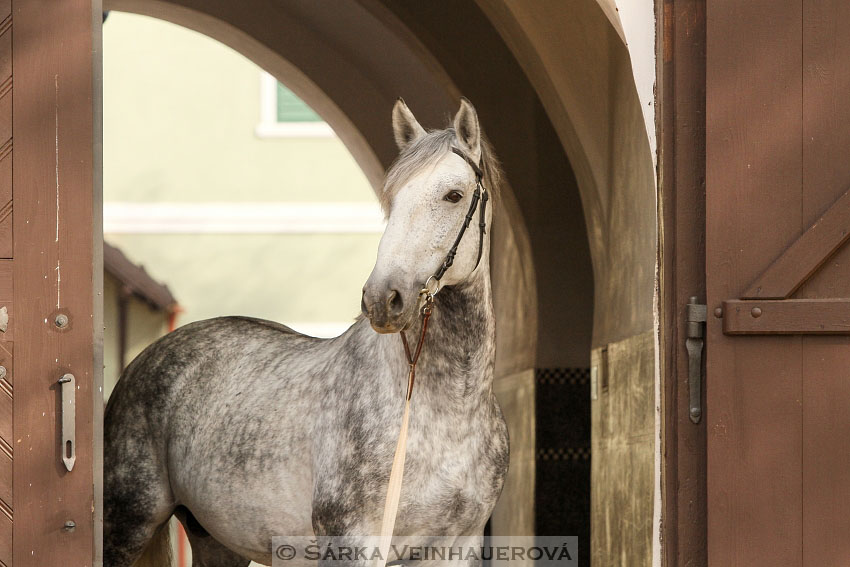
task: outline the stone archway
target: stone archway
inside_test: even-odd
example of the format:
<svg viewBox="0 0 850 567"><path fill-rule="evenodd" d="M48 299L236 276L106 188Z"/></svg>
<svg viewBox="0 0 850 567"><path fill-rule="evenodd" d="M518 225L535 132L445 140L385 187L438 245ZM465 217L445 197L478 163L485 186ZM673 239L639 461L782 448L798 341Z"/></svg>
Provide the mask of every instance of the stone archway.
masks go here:
<svg viewBox="0 0 850 567"><path fill-rule="evenodd" d="M388 122L394 98L402 95L424 125L439 126L455 110L461 92L473 101L505 167L511 187L501 205L494 235L494 286L499 323L497 370L515 413L517 454L512 464L511 504L495 515L505 533L533 533L535 460L534 367L589 367L590 357L609 372L603 377L609 387L594 404L594 522L613 522L615 533L594 532L594 559L604 562L606 557L647 557L652 531L655 444L653 307L656 243L656 213L654 167L627 51L618 34L594 0L579 0L566 11L554 4L482 0L472 3L408 3L391 0L360 0L339 4L332 14L315 4L258 0L234 3L223 0L110 0L104 7L158 17L204 33L234 48L274 74L316 109L335 129L376 189L396 152ZM616 407L628 407L627 415L618 415Z"/></svg>

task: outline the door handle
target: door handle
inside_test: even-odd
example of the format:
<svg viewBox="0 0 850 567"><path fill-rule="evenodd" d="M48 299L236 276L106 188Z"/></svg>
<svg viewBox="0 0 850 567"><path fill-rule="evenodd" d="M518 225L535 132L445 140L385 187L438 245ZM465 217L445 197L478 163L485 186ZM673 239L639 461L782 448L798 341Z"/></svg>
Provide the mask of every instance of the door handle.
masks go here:
<svg viewBox="0 0 850 567"><path fill-rule="evenodd" d="M696 424L700 422L702 414L701 395L702 369L702 358L704 347L704 326L707 319L707 305L697 304L697 297L691 297L686 308L687 333L686 346L689 361L688 372L689 402L689 419Z"/></svg>
<svg viewBox="0 0 850 567"><path fill-rule="evenodd" d="M67 470L71 471L74 466L76 457L75 450L75 393L76 387L74 374L67 373L60 378L58 382L61 386L61 407L62 429L62 460Z"/></svg>

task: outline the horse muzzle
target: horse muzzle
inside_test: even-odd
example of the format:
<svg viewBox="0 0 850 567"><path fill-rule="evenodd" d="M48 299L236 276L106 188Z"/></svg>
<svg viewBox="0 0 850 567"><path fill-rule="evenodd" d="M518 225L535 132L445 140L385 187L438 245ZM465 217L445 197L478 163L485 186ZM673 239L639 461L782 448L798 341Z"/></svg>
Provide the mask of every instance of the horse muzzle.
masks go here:
<svg viewBox="0 0 850 567"><path fill-rule="evenodd" d="M409 321L408 302L404 300L403 293L391 285L379 290L368 285L364 287L361 302L361 309L363 313L370 321L372 328L379 333L394 333L403 330Z"/></svg>

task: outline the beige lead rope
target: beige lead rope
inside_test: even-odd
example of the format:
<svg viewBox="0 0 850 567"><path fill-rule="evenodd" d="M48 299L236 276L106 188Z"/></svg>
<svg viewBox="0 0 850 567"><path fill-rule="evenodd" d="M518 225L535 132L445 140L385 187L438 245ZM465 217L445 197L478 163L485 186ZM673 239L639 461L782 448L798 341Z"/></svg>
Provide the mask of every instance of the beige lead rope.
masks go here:
<svg viewBox="0 0 850 567"><path fill-rule="evenodd" d="M420 292L426 296L425 304L422 308L422 329L415 352L412 356L404 331L400 332L407 360L409 365L408 384L401 427L395 452L390 476L382 521L380 542L379 546L380 554L377 564L378 567L385 567L387 562L399 504L405 460L410 406L415 376L416 364L421 353L430 316L432 312L433 294L426 288Z"/></svg>
<svg viewBox="0 0 850 567"><path fill-rule="evenodd" d="M482 184L484 174L480 162L476 163L466 153L453 146L452 151L466 161L473 169L476 179L476 187L471 199L470 205L459 232L444 261L437 271L425 281L425 285L419 294L425 296L425 303L421 311L423 321L421 333L415 353L411 356L410 349L404 332L400 332L409 366L408 386L401 428L393 461L382 522L379 549L381 553L376 567L386 567L399 504L406 450L410 404L415 375L415 369L424 341L428 323L432 310L434 295L439 291L441 278L452 265L460 243L471 222L480 199L481 205L479 213L479 243L477 260L474 269L477 269L482 256L486 221L486 205L489 198L488 193ZM434 291L430 291L430 282L436 283Z"/></svg>

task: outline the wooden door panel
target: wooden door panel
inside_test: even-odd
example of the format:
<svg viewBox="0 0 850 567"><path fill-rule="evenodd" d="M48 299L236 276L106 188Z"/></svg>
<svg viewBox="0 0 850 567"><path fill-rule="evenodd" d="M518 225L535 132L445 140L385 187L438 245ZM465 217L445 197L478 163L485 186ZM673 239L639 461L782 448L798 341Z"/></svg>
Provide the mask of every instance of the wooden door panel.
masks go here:
<svg viewBox="0 0 850 567"><path fill-rule="evenodd" d="M803 337L802 453L803 485L803 565L833 566L850 564L850 516L846 504L850 499L850 403L850 336L832 337ZM823 208L850 188L850 52L850 3L843 0L803 0L803 189L802 208L804 221L811 222ZM849 298L850 291L850 247L845 243L794 296L804 298Z"/></svg>
<svg viewBox="0 0 850 567"><path fill-rule="evenodd" d="M707 9L707 81L706 258L708 311L711 315L726 299L737 298L802 231L801 204L802 151L801 6L767 0L710 0ZM707 324L706 420L707 424L708 559L711 566L801 565L802 533L801 499L802 471L799 455L802 438L802 378L800 337L731 337L723 335L721 321L712 315Z"/></svg>
<svg viewBox="0 0 850 567"><path fill-rule="evenodd" d="M5 355L11 356L11 344L14 339L15 320L14 309L15 300L13 290L13 261L8 259L0 259L0 312L5 307L7 318L7 326L5 331L0 330L0 359ZM11 384L12 380L11 372L7 372L7 379Z"/></svg>
<svg viewBox="0 0 850 567"><path fill-rule="evenodd" d="M0 259L0 304L0 309L5 311L0 317L5 317L5 327L0 327L0 396L0 565L11 567L13 563L13 496L14 474L13 451L14 442L13 431L14 398L13 391L13 346L14 330L13 305L14 301L13 284L13 264L10 259L13 255L13 247L12 136L13 121L12 116L12 23L11 0L0 1Z"/></svg>
<svg viewBox="0 0 850 567"><path fill-rule="evenodd" d="M0 84L4 84L10 81L12 77L12 64L11 43L12 39L10 31L12 23L11 11L11 7L8 3L4 6L0 6L0 37Z"/></svg>
<svg viewBox="0 0 850 567"><path fill-rule="evenodd" d="M803 144L803 196L802 205L804 221L811 222L817 217L825 203L829 204L850 188L850 160L847 155L850 144L850 48L850 3L842 0L804 0L803 55L803 100L802 111L804 123ZM850 297L850 270L850 246L844 246L799 290L798 297Z"/></svg>
<svg viewBox="0 0 850 567"><path fill-rule="evenodd" d="M13 324L12 309L13 297L12 260L0 260L0 308L5 307L9 316L5 331L0 331L0 384L0 565L11 567L12 563L13 521L13 489L14 481L13 448L14 444L13 429L14 400L13 389L14 376L13 347Z"/></svg>
<svg viewBox="0 0 850 567"><path fill-rule="evenodd" d="M12 421L13 417L13 401L11 388L6 383L0 382L0 438L9 443L12 439L13 425Z"/></svg>
<svg viewBox="0 0 850 567"><path fill-rule="evenodd" d="M4 143L12 138L12 123L11 119L12 111L12 78L10 74L6 79L0 82L0 116L8 117L0 122L0 140ZM9 35L9 27L4 35Z"/></svg>
<svg viewBox="0 0 850 567"><path fill-rule="evenodd" d="M12 25L11 6L8 1L0 5L0 258L12 258L12 163L11 153L12 147Z"/></svg>
<svg viewBox="0 0 850 567"><path fill-rule="evenodd" d="M821 256L794 259L794 243L831 205L840 234L847 220L840 197L850 188L850 107L850 4L837 0L806 0L796 4L761 1L742 3L729 0L708 1L707 136L707 285L709 314L726 300L723 325L716 317L708 322L707 368L709 564L713 566L776 565L846 565L850 554L850 515L845 504L850 500L850 435L850 336L846 336L846 307L850 292L850 247L845 243L832 256L828 245ZM759 301L728 301L768 293L752 282L772 264L782 266L786 276L810 264L815 273L787 299L772 303L792 319L776 325L750 311ZM728 331L797 333L791 336L731 336L722 334L724 325ZM843 336L816 336L809 334L825 331L815 323L829 319ZM828 318L821 310L833 309Z"/></svg>
<svg viewBox="0 0 850 567"><path fill-rule="evenodd" d="M12 515L13 491L13 438L10 433L8 437L0 435L0 506L11 521ZM9 401L13 401L13 388L12 384L14 374L13 355L13 343L9 341L0 341L0 366L5 369L6 373L4 377L0 379L0 391ZM0 557L7 566L10 564ZM0 547L2 547L2 541L0 541Z"/></svg>
<svg viewBox="0 0 850 567"><path fill-rule="evenodd" d="M5 507L9 512L11 517L12 492L13 480L13 473L11 444L4 440L0 441L0 506Z"/></svg>
<svg viewBox="0 0 850 567"><path fill-rule="evenodd" d="M848 463L850 448L847 409L850 405L850 350L847 337L804 337L802 362L805 379L802 399L803 427L802 453L803 473L803 540L804 566L844 566L850 561L850 523L847 505L850 500L850 467Z"/></svg>
<svg viewBox="0 0 850 567"><path fill-rule="evenodd" d="M4 507L0 507L0 560L8 567L12 567L13 555L12 545L13 527L11 510Z"/></svg>

